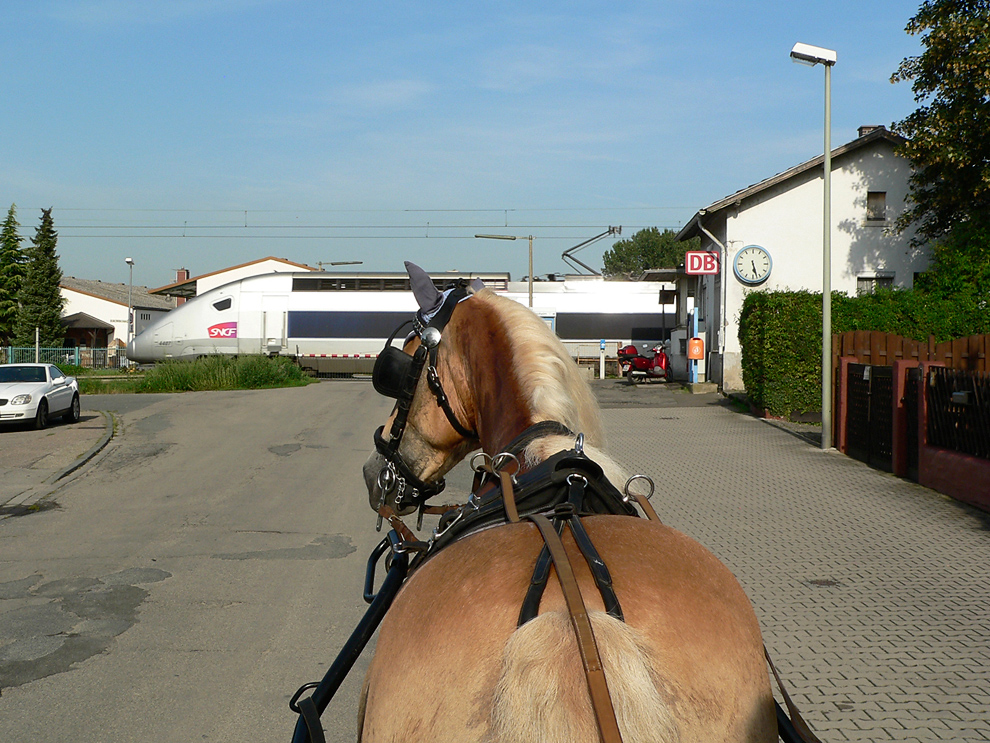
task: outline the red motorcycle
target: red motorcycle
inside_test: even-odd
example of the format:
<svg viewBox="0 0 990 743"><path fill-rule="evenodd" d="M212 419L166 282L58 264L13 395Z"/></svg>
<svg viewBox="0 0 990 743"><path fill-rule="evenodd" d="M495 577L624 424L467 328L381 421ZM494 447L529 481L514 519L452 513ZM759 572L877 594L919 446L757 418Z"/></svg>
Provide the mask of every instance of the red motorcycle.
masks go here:
<svg viewBox="0 0 990 743"><path fill-rule="evenodd" d="M646 356L640 353L635 345L630 344L617 350L620 372L632 383L642 382L655 380L666 381L670 379L670 363L663 344L657 344L652 349L652 356Z"/></svg>

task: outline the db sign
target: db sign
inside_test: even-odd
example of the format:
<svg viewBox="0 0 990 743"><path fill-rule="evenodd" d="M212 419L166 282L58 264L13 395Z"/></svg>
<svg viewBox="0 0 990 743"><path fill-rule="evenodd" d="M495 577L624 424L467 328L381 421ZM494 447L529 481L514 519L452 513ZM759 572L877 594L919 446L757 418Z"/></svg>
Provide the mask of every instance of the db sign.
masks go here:
<svg viewBox="0 0 990 743"><path fill-rule="evenodd" d="M689 251L685 253L685 273L689 275L695 275L716 274L720 273L719 256L716 252L702 251Z"/></svg>

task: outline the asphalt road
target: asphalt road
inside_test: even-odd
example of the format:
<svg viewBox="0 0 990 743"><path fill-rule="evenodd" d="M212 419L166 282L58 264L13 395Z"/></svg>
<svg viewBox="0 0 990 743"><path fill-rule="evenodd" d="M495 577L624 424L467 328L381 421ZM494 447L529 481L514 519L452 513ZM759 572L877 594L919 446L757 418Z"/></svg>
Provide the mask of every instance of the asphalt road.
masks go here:
<svg viewBox="0 0 990 743"><path fill-rule="evenodd" d="M341 381L274 391L148 395L84 395L84 420L101 427L100 410L114 413L117 435L70 483L42 502L44 509L0 522L0 741L145 739L160 741L289 739L294 721L286 703L299 684L320 678L366 608L361 597L366 558L379 539L360 473L374 430L392 407L365 381ZM594 382L603 408L718 404L716 395L692 396L674 386ZM324 718L330 741L355 739L356 700L367 656L360 661ZM18 433L16 459L42 456L67 436L86 433L79 427L61 427L55 431ZM448 477L448 498L466 498L471 475L463 464Z"/></svg>
<svg viewBox="0 0 990 743"><path fill-rule="evenodd" d="M0 522L0 741L182 741L289 740L294 721L286 703L299 684L319 678L365 609L361 596L366 558L378 539L359 468L369 451L372 428L391 408L366 382L345 382L263 392L205 393L116 399L104 405L117 409L119 434L81 476L55 494L55 508ZM330 741L355 739L356 699L363 669L356 669L326 718Z"/></svg>
<svg viewBox="0 0 990 743"><path fill-rule="evenodd" d="M366 557L378 540L360 473L372 432L391 407L366 381L344 381L276 391L89 398L85 406L114 410L119 435L48 502L51 507L0 520L0 741L289 741L295 720L286 703L299 684L320 678L365 609L361 596ZM767 645L813 728L826 741L990 741L990 620L986 568L990 547L989 516L809 442L813 429L767 422L730 412L716 395L689 395L678 388L595 382L613 453L631 470L655 477L662 519L711 548L738 577L755 605ZM330 741L354 741L357 695L368 655L358 664L323 719ZM464 467L447 480L450 499L463 498L469 479ZM58 437L31 438L40 450Z"/></svg>

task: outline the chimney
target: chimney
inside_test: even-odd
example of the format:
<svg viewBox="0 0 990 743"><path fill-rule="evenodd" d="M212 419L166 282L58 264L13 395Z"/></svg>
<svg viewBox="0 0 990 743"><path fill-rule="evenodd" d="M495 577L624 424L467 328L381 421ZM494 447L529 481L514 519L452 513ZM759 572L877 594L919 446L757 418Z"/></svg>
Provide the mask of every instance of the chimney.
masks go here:
<svg viewBox="0 0 990 743"><path fill-rule="evenodd" d="M877 130L883 130L886 128L882 125L863 125L858 128L858 136L861 137L865 136Z"/></svg>
<svg viewBox="0 0 990 743"><path fill-rule="evenodd" d="M186 281L190 278L190 271L185 268L176 269L176 274L175 283ZM175 297L176 307L180 306L187 301L185 297Z"/></svg>

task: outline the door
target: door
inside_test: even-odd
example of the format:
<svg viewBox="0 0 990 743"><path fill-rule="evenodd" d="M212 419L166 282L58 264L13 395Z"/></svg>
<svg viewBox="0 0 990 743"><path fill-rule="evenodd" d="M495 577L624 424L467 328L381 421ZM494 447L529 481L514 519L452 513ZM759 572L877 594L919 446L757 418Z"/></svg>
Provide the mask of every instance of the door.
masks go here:
<svg viewBox="0 0 990 743"><path fill-rule="evenodd" d="M283 295L263 295L262 302L263 323L260 353L271 355L280 354L287 349L286 323L288 297Z"/></svg>

